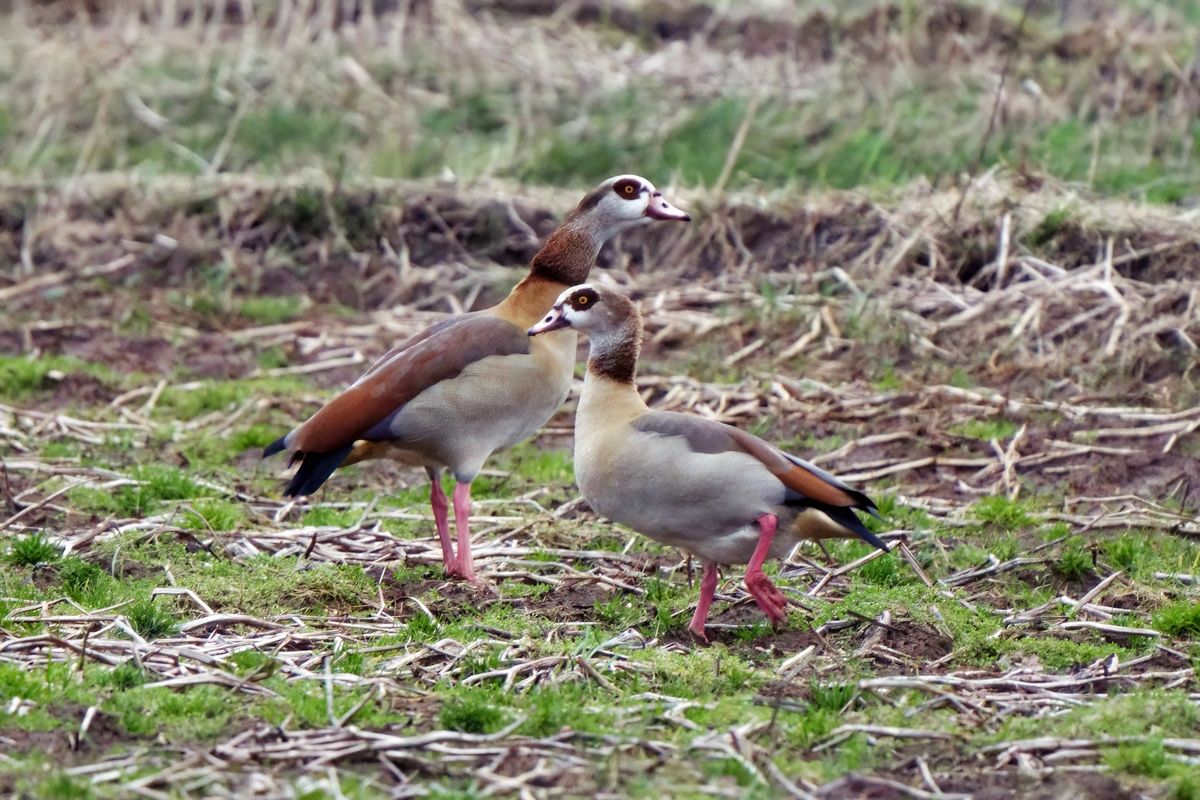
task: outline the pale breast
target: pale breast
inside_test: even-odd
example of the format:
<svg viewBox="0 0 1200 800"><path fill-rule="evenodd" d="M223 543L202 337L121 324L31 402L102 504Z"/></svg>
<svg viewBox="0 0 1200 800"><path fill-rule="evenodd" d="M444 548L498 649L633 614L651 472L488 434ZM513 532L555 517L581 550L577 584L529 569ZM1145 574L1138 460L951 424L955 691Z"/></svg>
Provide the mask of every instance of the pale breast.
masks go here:
<svg viewBox="0 0 1200 800"><path fill-rule="evenodd" d="M389 429L402 446L450 469L459 480L471 481L491 453L525 439L545 424L565 399L571 384L571 363L562 356L566 348L561 341L548 347L532 348L529 355L492 356L473 363L452 379L443 381L421 393L397 413Z"/></svg>

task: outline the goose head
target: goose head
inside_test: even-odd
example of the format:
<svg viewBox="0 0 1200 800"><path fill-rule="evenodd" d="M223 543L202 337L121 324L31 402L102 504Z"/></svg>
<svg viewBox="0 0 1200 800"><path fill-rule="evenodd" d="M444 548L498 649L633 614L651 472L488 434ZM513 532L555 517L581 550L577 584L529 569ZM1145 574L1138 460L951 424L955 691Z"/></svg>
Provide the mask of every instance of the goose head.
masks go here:
<svg viewBox="0 0 1200 800"><path fill-rule="evenodd" d="M624 230L657 221L690 221L690 215L670 203L650 181L638 175L624 174L610 178L588 193L568 218L568 223L581 224L598 232L607 237Z"/></svg>
<svg viewBox="0 0 1200 800"><path fill-rule="evenodd" d="M593 346L606 340L616 338L637 338L641 328L641 317L633 301L621 293L593 284L582 284L570 288L562 293L546 316L527 331L528 335L532 336L560 329L571 328L587 335L593 342Z"/></svg>

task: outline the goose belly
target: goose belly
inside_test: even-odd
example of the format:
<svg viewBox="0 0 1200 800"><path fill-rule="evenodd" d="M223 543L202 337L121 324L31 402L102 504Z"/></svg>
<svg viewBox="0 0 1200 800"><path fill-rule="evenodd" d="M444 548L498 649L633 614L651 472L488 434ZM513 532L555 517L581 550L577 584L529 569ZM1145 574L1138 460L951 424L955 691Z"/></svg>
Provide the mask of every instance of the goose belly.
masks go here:
<svg viewBox="0 0 1200 800"><path fill-rule="evenodd" d="M672 437L657 437L645 442L636 431L626 438L610 437L607 443L577 441L575 469L580 490L596 512L660 542L683 549L718 563L747 562L758 541L758 528L752 523L764 513L783 514L784 486L756 459L744 453L701 454L692 452ZM794 542L788 532L781 530L772 549L772 556L785 554Z"/></svg>

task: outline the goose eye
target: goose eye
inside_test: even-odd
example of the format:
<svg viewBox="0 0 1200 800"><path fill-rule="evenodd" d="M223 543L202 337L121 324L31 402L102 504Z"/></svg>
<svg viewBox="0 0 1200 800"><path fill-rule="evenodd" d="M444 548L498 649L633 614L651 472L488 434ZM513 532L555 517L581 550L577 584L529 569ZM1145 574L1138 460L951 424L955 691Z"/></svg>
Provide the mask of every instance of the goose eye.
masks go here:
<svg viewBox="0 0 1200 800"><path fill-rule="evenodd" d="M623 199L633 199L641 192L642 188L639 182L629 179L616 183L613 187L614 192Z"/></svg>
<svg viewBox="0 0 1200 800"><path fill-rule="evenodd" d="M576 303L577 306L586 306L589 302L589 298L585 295L577 298Z"/></svg>

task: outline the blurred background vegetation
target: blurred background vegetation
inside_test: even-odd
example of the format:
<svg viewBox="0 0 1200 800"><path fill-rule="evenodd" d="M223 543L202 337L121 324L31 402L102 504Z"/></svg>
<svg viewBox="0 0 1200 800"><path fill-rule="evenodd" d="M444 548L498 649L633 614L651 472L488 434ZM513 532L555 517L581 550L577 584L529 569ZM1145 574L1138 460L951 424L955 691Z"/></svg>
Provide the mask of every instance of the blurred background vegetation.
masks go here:
<svg viewBox="0 0 1200 800"><path fill-rule="evenodd" d="M629 169L693 188L717 187L740 128L745 142L731 160L729 188L888 187L924 178L938 185L998 164L1079 184L1101 193L1160 203L1192 203L1200 172L1196 154L1200 4L1071 0L828 3L799 0L747 3L682 1L548 3L525 0L231 2L33 3L23 0L10 9L0 34L0 170L21 179L54 180L97 171L127 171L140 176L242 172L282 175L315 168L340 181L364 178L502 179L577 187Z"/></svg>

